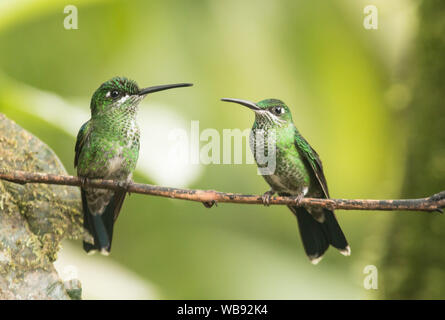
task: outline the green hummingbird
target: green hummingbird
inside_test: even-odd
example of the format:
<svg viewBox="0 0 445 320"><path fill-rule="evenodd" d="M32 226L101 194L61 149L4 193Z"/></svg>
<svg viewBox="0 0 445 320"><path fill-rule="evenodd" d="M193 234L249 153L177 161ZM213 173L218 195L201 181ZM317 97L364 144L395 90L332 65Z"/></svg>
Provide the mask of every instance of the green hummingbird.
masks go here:
<svg viewBox="0 0 445 320"><path fill-rule="evenodd" d="M351 250L332 210L321 208L307 208L297 205L304 196L319 198L329 198L329 194L326 180L323 171L322 163L317 153L303 137L294 125L290 110L286 104L276 99L268 99L255 103L244 100L223 98L222 101L233 102L247 107L255 112L255 118L250 137L250 145L256 162L259 168L265 169L265 162L261 155L265 153L273 153L275 165L272 171L264 171L263 177L270 186L270 190L265 193L262 198L265 205L269 205L270 197L276 193L282 196L296 196L296 205L288 205L289 209L293 212L297 219L304 249L311 262L315 265L319 262L330 245L336 248L345 256L350 256ZM273 141L271 146L267 141Z"/></svg>
<svg viewBox="0 0 445 320"><path fill-rule="evenodd" d="M140 132L136 119L139 102L148 94L174 88L191 86L193 84L183 83L155 86L142 89L133 81L123 77L114 77L101 85L92 96L90 107L91 111L91 118L83 124L78 133L75 148L74 166L77 167L77 174L83 181L81 192L84 220L84 228L92 237L93 241L85 239L83 243L84 250L89 253L99 251L103 254L108 255L110 251L114 224L122 207L128 185L131 181L138 157L140 145ZM122 190L98 189L87 187L85 181L89 179L107 179L119 181Z"/></svg>

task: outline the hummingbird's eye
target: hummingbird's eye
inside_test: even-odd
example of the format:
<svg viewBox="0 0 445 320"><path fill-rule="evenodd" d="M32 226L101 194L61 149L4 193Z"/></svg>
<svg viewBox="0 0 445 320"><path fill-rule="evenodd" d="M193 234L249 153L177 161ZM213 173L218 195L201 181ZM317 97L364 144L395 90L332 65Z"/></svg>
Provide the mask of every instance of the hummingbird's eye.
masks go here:
<svg viewBox="0 0 445 320"><path fill-rule="evenodd" d="M284 109L282 107L278 106L275 106L271 108L272 113L274 113L276 115L282 115L280 114L284 113Z"/></svg>
<svg viewBox="0 0 445 320"><path fill-rule="evenodd" d="M119 92L118 90L114 90L110 92L110 96L113 98L114 98L118 97L120 93Z"/></svg>

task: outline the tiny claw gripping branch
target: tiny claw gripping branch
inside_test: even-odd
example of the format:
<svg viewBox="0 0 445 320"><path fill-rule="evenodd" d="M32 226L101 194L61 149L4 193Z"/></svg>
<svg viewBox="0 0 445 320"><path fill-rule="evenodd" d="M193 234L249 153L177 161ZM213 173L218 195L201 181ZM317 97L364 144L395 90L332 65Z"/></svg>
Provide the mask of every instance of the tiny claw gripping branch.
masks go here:
<svg viewBox="0 0 445 320"><path fill-rule="evenodd" d="M295 205L297 206L301 206L302 199L304 198L304 193L299 193L297 197L295 197Z"/></svg>
<svg viewBox="0 0 445 320"><path fill-rule="evenodd" d="M274 190L271 190L267 191L263 194L261 198L262 198L262 203L263 201L264 206L270 206L270 201L271 197L275 194L275 192Z"/></svg>
<svg viewBox="0 0 445 320"><path fill-rule="evenodd" d="M79 177L80 181L80 185L82 188L86 188L87 187L89 183L88 178L84 177Z"/></svg>
<svg viewBox="0 0 445 320"><path fill-rule="evenodd" d="M127 192L130 196L131 192L128 190L130 190L130 186L131 186L133 182L131 180L128 180L124 181L119 181L118 184L119 188L123 191Z"/></svg>

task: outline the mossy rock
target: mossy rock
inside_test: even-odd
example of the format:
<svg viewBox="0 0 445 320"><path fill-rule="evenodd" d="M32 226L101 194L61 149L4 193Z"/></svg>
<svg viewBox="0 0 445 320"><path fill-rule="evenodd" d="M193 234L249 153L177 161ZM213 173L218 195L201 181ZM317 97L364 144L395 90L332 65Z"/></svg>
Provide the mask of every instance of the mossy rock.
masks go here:
<svg viewBox="0 0 445 320"><path fill-rule="evenodd" d="M28 184L22 185L11 182L0 180L0 299L66 299L70 298L52 263L56 260L61 240L65 238L76 239L82 237L82 216L79 190L75 187L55 185L37 184ZM47 145L0 113L0 168L5 170L18 170L66 175L66 171L59 159Z"/></svg>

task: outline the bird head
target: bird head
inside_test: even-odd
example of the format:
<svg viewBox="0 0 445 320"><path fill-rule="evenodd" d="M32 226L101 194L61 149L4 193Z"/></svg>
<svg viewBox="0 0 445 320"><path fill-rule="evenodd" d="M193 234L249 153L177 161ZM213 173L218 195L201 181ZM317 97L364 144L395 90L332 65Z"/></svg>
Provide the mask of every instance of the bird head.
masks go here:
<svg viewBox="0 0 445 320"><path fill-rule="evenodd" d="M271 126L282 126L292 121L292 116L290 110L285 103L280 100L276 99L266 99L256 103L246 100L235 99L227 98L223 98L222 101L231 102L239 104L245 106L249 108L255 112L256 117L255 121L261 123Z"/></svg>
<svg viewBox="0 0 445 320"><path fill-rule="evenodd" d="M92 115L102 114L119 110L125 111L129 109L135 111L140 101L149 94L159 91L181 87L193 86L189 83L183 83L155 86L140 89L135 81L122 77L115 77L103 83L94 93L91 102L91 109Z"/></svg>

